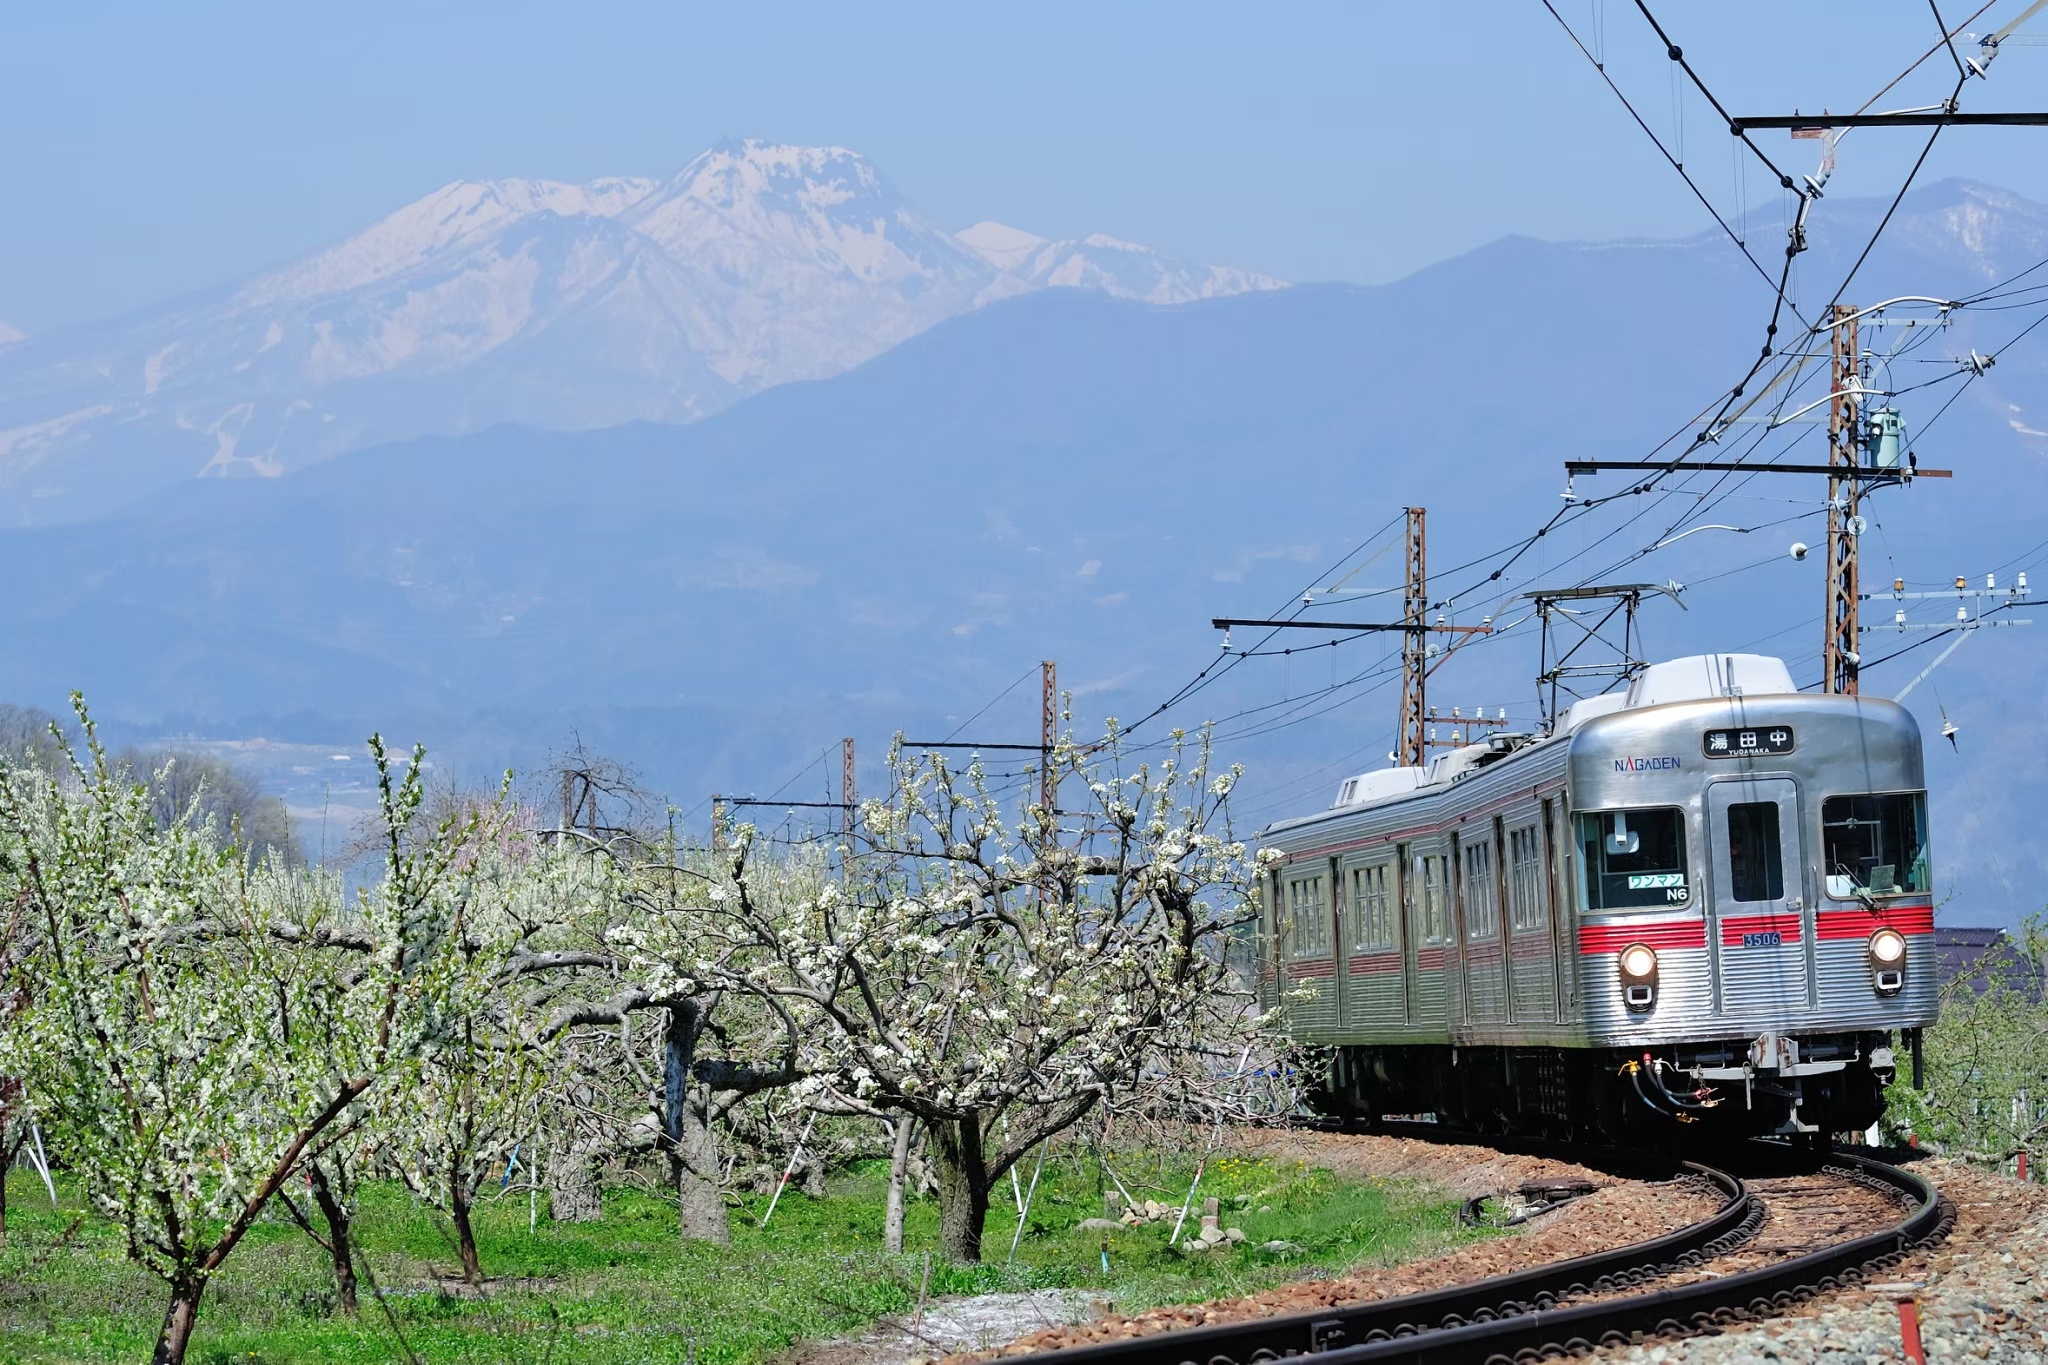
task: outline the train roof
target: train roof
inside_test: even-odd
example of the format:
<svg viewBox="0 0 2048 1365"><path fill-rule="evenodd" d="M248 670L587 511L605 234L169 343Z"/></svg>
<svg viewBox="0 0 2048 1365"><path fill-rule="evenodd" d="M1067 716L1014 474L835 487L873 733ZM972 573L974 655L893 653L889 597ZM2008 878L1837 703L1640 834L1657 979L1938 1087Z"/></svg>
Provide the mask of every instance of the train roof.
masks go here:
<svg viewBox="0 0 2048 1365"><path fill-rule="evenodd" d="M1736 653L1686 656L1646 666L1631 681L1627 689L1581 699L1562 711L1549 734L1506 733L1448 751L1421 767L1395 767L1364 772L1344 780L1330 808L1277 822L1267 827L1266 834L1330 817L1393 803L1429 790L1438 790L1511 755L1563 741L1594 718L1675 703L1734 697L1782 696L1799 692L1783 660L1772 656Z"/></svg>

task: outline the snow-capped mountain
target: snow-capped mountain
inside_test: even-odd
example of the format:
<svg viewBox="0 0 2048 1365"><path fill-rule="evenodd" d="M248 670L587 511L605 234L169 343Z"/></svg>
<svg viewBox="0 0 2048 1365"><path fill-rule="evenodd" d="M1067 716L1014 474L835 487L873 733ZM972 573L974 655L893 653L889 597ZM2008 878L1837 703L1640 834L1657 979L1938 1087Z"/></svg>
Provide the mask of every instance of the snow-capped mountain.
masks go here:
<svg viewBox="0 0 2048 1365"><path fill-rule="evenodd" d="M192 475L273 474L380 440L457 433L509 421L575 431L636 419L688 422L774 384L829 376L855 366L940 321L1016 293L1064 285L1167 304L1281 285L1253 272L1187 264L1104 236L1057 242L987 222L955 236L927 219L855 152L744 141L712 148L667 180L608 178L581 185L535 180L456 182L410 204L346 240L243 282L112 321L24 338L0 328L0 525L72 519Z"/></svg>

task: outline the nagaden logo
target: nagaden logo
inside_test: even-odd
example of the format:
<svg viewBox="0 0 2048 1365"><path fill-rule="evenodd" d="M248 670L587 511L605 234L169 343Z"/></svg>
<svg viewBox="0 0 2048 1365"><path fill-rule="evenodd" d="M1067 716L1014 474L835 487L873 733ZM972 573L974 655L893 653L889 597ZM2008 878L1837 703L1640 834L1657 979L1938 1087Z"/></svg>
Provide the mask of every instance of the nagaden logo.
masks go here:
<svg viewBox="0 0 2048 1365"><path fill-rule="evenodd" d="M1633 756L1614 759L1616 772L1626 772L1631 773L1662 770L1676 770L1682 768L1682 762L1678 756Z"/></svg>

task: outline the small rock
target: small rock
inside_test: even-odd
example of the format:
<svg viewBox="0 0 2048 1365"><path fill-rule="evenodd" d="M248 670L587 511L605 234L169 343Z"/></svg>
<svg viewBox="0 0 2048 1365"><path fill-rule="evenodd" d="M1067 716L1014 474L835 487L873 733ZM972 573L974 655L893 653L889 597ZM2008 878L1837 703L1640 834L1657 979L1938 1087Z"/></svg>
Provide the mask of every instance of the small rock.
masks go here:
<svg viewBox="0 0 2048 1365"><path fill-rule="evenodd" d="M1263 1205L1258 1208L1258 1213L1262 1215L1270 1215L1273 1211L1270 1205Z"/></svg>
<svg viewBox="0 0 2048 1365"><path fill-rule="evenodd" d="M1232 1227L1225 1230L1224 1236L1231 1244L1240 1243L1246 1241L1246 1235L1241 1228Z"/></svg>
<svg viewBox="0 0 2048 1365"><path fill-rule="evenodd" d="M1124 1229L1125 1223L1115 1219L1093 1217L1081 1221L1076 1226L1076 1230L1098 1231L1119 1231Z"/></svg>
<svg viewBox="0 0 2048 1365"><path fill-rule="evenodd" d="M1226 1240L1226 1235L1212 1223L1203 1227L1198 1237L1199 1241L1208 1245L1213 1246Z"/></svg>
<svg viewBox="0 0 2048 1365"><path fill-rule="evenodd" d="M1261 1249L1267 1252L1277 1254L1288 1254L1301 1252L1303 1248L1297 1244L1284 1240L1275 1239L1262 1244Z"/></svg>

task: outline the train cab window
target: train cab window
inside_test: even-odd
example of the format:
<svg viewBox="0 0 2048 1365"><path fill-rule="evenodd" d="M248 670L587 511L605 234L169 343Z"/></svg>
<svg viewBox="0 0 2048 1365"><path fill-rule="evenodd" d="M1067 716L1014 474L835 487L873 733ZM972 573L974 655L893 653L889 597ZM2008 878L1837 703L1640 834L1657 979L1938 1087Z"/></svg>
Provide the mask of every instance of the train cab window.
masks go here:
<svg viewBox="0 0 2048 1365"><path fill-rule="evenodd" d="M1330 953L1330 913L1323 894L1323 877L1316 875L1290 878L1286 881L1288 911L1285 932L1288 956L1295 959L1328 957Z"/></svg>
<svg viewBox="0 0 2048 1365"><path fill-rule="evenodd" d="M1683 905L1689 901L1683 813L1668 807L1579 814L1578 843L1582 857L1586 906L1591 911L1616 910Z"/></svg>
<svg viewBox="0 0 2048 1365"><path fill-rule="evenodd" d="M1823 850L1827 894L1839 898L1915 894L1930 891L1924 793L1901 793L1826 797L1822 804Z"/></svg>
<svg viewBox="0 0 2048 1365"><path fill-rule="evenodd" d="M1739 902L1779 901L1785 896L1778 806L1776 802L1731 803L1727 811L1727 845L1729 854L1732 898Z"/></svg>

